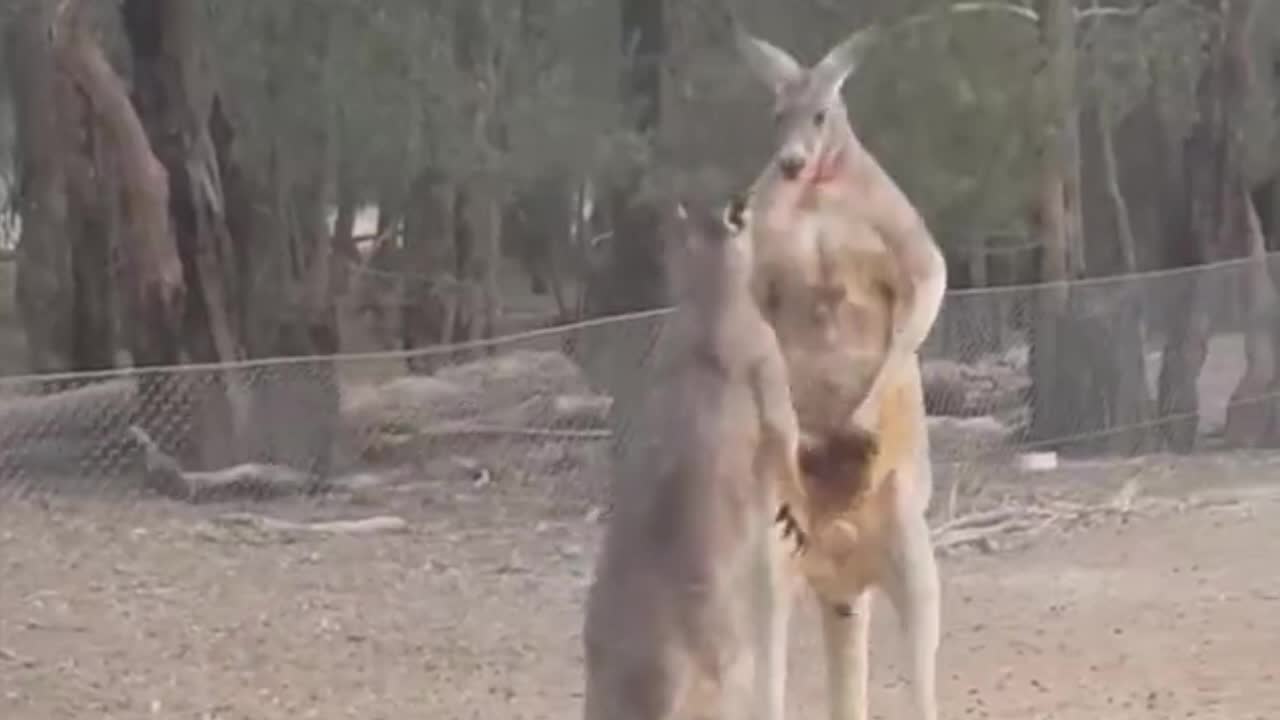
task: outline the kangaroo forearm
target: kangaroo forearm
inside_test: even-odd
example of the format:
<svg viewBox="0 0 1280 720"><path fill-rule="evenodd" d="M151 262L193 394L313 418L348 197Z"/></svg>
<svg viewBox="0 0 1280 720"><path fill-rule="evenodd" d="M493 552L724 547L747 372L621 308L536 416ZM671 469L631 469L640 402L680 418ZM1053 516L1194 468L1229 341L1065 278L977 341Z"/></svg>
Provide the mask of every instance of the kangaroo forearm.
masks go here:
<svg viewBox="0 0 1280 720"><path fill-rule="evenodd" d="M914 236L905 242L909 247L899 247L900 286L895 294L890 326L891 333L885 354L878 366L854 415L855 425L872 420L865 414L878 405L878 399L894 368L917 353L930 332L940 310L946 287L946 273L945 260L929 235L925 232Z"/></svg>
<svg viewBox="0 0 1280 720"><path fill-rule="evenodd" d="M901 300L895 304L892 335L888 355L891 359L916 354L929 334L940 311L946 288L945 264L939 252L937 263L908 280L911 284L909 291L900 295Z"/></svg>
<svg viewBox="0 0 1280 720"><path fill-rule="evenodd" d="M785 363L779 355L763 362L754 369L752 375L752 387L760 416L762 440L767 446L767 455L773 458L772 472L781 483L780 489L784 501L796 501L804 498L806 494L799 466L799 454L801 433L788 383Z"/></svg>
<svg viewBox="0 0 1280 720"><path fill-rule="evenodd" d="M918 231L895 242L888 242L890 251L897 258L904 287L896 294L891 325L892 331L887 356L890 361L914 354L918 351L930 332L941 308L947 281L945 260L929 233L921 227Z"/></svg>

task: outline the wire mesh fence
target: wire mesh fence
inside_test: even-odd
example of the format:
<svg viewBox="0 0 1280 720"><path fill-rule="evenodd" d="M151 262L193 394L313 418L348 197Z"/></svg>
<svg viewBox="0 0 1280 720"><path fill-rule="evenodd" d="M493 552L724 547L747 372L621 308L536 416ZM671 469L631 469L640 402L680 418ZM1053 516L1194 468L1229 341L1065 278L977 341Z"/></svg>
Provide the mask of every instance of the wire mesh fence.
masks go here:
<svg viewBox="0 0 1280 720"><path fill-rule="evenodd" d="M523 333L491 341L405 351L253 362L231 367L191 366L165 369L11 378L0 381L0 481L12 492L46 492L62 488L141 489L192 499L320 492L349 477L397 467L412 467L425 479L484 472L544 487L548 504L598 498L609 474L609 454L643 443L630 429L631 409L648 387L647 369L666 310ZM1117 455L1162 448L1167 427L1192 420L1203 447L1223 434L1230 412L1275 405L1275 382L1235 390L1250 362L1245 348L1263 342L1262 363L1275 352L1275 314L1250 314L1247 290L1256 262L1237 261L1204 268L1089 281L1072 285L1064 298L1049 286L951 292L923 356L935 464L944 467L1040 448ZM1203 367L1193 375L1194 403L1170 404L1160 379L1187 344L1204 346ZM1055 342L1053 356L1042 359L1040 386L1065 383L1072 389L1034 406L1036 333ZM1201 317L1204 337L1175 338L1182 319Z"/></svg>
<svg viewBox="0 0 1280 720"><path fill-rule="evenodd" d="M34 720L47 717L563 717L576 711L581 683L580 612L617 453L655 451L632 422L666 313L659 311L468 345L399 352L89 375L7 378L0 391L0 716ZM1262 674L1280 631L1265 598L1280 596L1262 548L1279 518L1262 505L1171 514L1135 500L1134 478L1202 491L1277 477L1274 456L1237 452L1175 458L1155 454L1186 410L1157 403L1164 349L1183 317L1202 316L1208 329L1194 415L1201 448L1220 442L1233 410L1270 399L1274 385L1229 402L1248 363L1245 345L1261 334L1242 300L1252 266L1242 261L1189 271L1078 283L1064 300L1043 287L952 293L924 356L940 544L967 537L965 550L1011 550L1047 527L1068 532L1146 513L1142 530L1077 533L1068 550L1045 549L983 565L960 558L947 571L942 706L989 717L1022 717L1028 708L1075 708L1064 718L1181 716L1211 703L1266 716L1280 701ZM1034 347L1048 321L1069 336L1042 370L1076 384L1047 438L1035 436ZM793 711L811 712L820 695L820 648L803 634L792 652L807 670L793 674ZM877 645L872 707L901 711L901 669L890 644ZM1032 471L1014 460L1022 452L1045 447L1083 455L1049 471ZM1141 358L1139 413L1127 412L1132 357ZM1087 444L1137 434L1151 442ZM1175 649L1215 637L1190 656ZM1042 683L1022 693L1018 673Z"/></svg>

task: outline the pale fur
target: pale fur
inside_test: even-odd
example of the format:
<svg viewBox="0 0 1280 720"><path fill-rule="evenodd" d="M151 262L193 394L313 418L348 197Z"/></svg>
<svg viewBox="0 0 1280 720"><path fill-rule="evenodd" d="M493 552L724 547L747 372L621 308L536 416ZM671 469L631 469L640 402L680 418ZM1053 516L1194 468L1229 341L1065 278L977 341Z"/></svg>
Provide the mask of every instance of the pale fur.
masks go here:
<svg viewBox="0 0 1280 720"><path fill-rule="evenodd" d="M780 674L775 666L786 658L777 641L786 631L772 605L783 558L773 528L773 511L789 489L801 487L797 462L798 429L781 352L774 332L751 298L749 283L754 267L745 220L730 212L731 224L686 216L668 260L679 307L664 330L649 405L639 425L652 444L623 467L615 489L614 508L588 598L584 633L586 673L585 720L780 720L781 708L766 704L763 688Z"/></svg>
<svg viewBox="0 0 1280 720"><path fill-rule="evenodd" d="M837 507L807 507L810 536L796 567L817 594L822 610L831 719L867 720L867 646L871 588L881 587L899 613L909 659L917 719L936 720L936 660L940 630L938 573L925 517L932 490L925 412L917 353L938 314L946 285L945 262L922 217L853 132L839 90L874 37L866 30L845 41L809 70L769 43L739 32L739 47L750 68L774 90L778 132L775 156L750 190L756 263L754 291L782 344L802 433L816 441L836 433L867 432L879 448L863 472L845 480L861 486ZM784 582L778 600L781 614L789 614L791 586ZM783 688L786 678L775 678L770 687Z"/></svg>

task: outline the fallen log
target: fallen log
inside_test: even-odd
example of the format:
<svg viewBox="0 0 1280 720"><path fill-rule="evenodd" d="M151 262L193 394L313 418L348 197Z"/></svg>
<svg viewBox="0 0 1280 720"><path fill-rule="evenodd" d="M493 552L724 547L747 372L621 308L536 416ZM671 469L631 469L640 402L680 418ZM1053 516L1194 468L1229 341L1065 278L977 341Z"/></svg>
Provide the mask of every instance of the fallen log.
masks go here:
<svg viewBox="0 0 1280 720"><path fill-rule="evenodd" d="M147 488L171 498L192 502L203 502L241 498L266 499L319 492L329 487L317 477L287 466L268 463L244 463L214 471L184 471L176 459L164 452L142 428L135 425L128 429L134 440L142 446L144 453L144 483Z"/></svg>

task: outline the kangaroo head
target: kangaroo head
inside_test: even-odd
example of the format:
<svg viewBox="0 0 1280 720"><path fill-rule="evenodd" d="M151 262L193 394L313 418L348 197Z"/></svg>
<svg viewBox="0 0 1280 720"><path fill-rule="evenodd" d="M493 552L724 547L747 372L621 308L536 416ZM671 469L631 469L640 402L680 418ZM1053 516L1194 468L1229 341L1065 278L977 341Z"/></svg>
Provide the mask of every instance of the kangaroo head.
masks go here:
<svg viewBox="0 0 1280 720"><path fill-rule="evenodd" d="M679 202L674 205L673 218L676 222L668 242L666 256L668 274L677 297L682 297L692 292L745 285L749 278L752 266L752 250L748 232L750 213L745 197L735 196L716 213L705 201Z"/></svg>
<svg viewBox="0 0 1280 720"><path fill-rule="evenodd" d="M820 61L810 68L805 68L789 53L740 29L736 33L736 45L745 62L754 74L771 88L774 94L774 117L776 136L775 162L780 173L786 180L795 180L804 173L818 179L832 169L824 165L839 163L840 156L854 136L841 95L843 84L858 66L877 36L874 26L856 32L830 50Z"/></svg>

